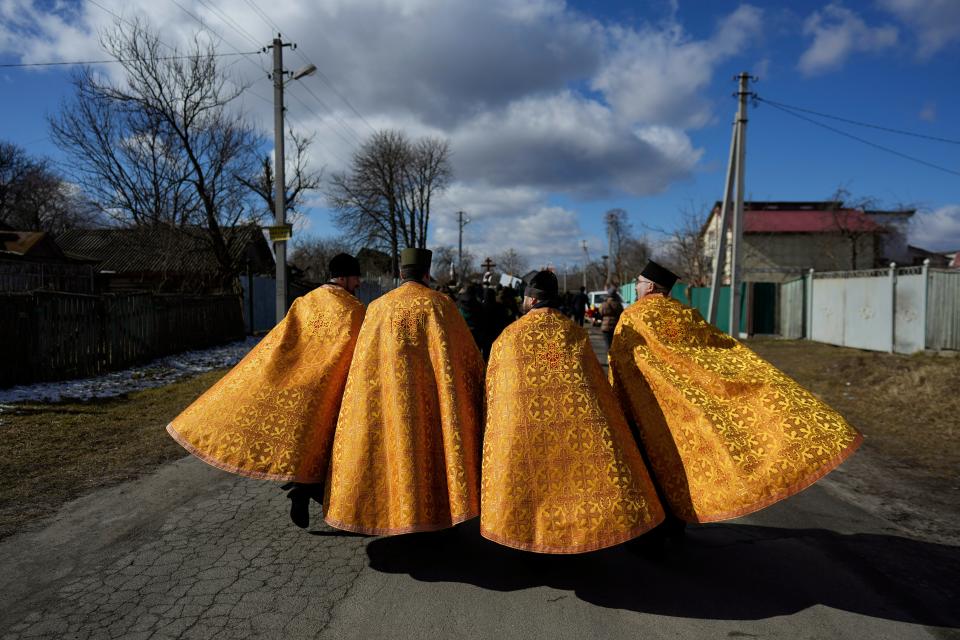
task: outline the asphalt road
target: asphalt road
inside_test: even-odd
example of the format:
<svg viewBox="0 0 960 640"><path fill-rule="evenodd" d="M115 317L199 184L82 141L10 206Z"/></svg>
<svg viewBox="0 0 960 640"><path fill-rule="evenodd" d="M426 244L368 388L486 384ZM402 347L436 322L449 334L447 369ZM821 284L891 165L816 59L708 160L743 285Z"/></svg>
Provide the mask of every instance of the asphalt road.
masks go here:
<svg viewBox="0 0 960 640"><path fill-rule="evenodd" d="M358 638L524 638L787 638L960 638L960 547L921 541L857 505L830 477L802 494L752 516L725 523L690 528L686 541L655 552L627 545L579 556L546 556L513 551L480 538L475 520L448 532L376 538L338 532L319 525L303 531L287 519L288 503L278 484L235 477L188 457L134 482L99 491L70 504L43 526L0 542L0 638ZM320 521L319 507L313 505L313 519Z"/></svg>

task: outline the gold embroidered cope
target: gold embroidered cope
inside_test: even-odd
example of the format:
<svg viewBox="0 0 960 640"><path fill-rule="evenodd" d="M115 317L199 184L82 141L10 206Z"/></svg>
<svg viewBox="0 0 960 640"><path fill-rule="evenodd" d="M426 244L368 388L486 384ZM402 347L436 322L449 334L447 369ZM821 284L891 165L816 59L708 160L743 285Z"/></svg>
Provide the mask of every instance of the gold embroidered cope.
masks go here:
<svg viewBox="0 0 960 640"><path fill-rule="evenodd" d="M579 553L614 545L637 536L661 522L665 517L640 453L613 392L590 345L587 332L553 309L535 309L508 327L494 343L487 372L486 393L487 412L483 448L481 501L481 535L510 547L546 553Z"/></svg>
<svg viewBox="0 0 960 640"><path fill-rule="evenodd" d="M172 437L194 455L214 466L241 475L281 481L322 482L326 475L337 417L350 363L364 314L364 305L340 287L325 285L295 300L285 318L258 343L244 359L168 425L167 430Z"/></svg>
<svg viewBox="0 0 960 640"><path fill-rule="evenodd" d="M688 522L712 522L749 514L803 490L836 467L860 445L863 437L832 409L745 346L704 321L699 312L671 298L657 295L641 299L625 310L616 329L609 357L611 380L628 416L635 422L654 475L672 512Z"/></svg>
<svg viewBox="0 0 960 640"><path fill-rule="evenodd" d="M343 398L334 443L330 478L325 503L326 522L337 528L371 534L394 534L442 529L478 515L480 439L484 366L482 357L457 307L447 296L416 283L406 283L371 303L362 327Z"/></svg>

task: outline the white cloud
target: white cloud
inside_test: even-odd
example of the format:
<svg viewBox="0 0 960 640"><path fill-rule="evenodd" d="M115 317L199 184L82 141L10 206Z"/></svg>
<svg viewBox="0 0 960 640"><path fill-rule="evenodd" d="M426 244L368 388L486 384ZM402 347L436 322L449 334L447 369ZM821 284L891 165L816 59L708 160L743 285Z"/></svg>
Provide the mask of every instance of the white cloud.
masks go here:
<svg viewBox="0 0 960 640"><path fill-rule="evenodd" d="M605 24L567 6L563 0L278 0L265 8L288 40L298 42L298 51L284 50L286 68L296 69L305 63L301 55L316 63L323 74L290 83L286 103L291 124L300 131L316 132L313 160L328 173L343 168L358 142L375 128L401 128L411 136L434 135L450 139L456 181L431 222L436 243L455 244L456 225L450 217L457 207L466 209L476 221L467 231L478 252L502 250L501 239L508 238L530 257L554 255L560 261L580 261L579 242L585 236L574 210L553 206L557 193L575 197L655 194L692 175L704 152L692 144L687 131L712 121L712 102L705 98L717 66L748 49L761 32L762 12L746 4L719 20L711 36L699 40L682 29L674 9L664 21L632 27ZM40 3L35 0L0 0L0 51L30 61L93 59L105 57L98 44L98 32L110 28L115 18L90 3ZM223 39L218 49L250 51L268 43L277 31L246 4L224 0L177 0ZM145 16L168 44L183 45L201 26L174 3L142 0L98 0L123 19ZM244 93L243 105L267 137L272 135L271 85L263 72L270 64L269 53L252 62L244 58L224 58L223 63L258 94ZM600 253L602 240L587 238Z"/></svg>
<svg viewBox="0 0 960 640"><path fill-rule="evenodd" d="M879 6L892 13L910 27L916 38L916 51L919 58L927 58L953 43L960 41L960 3L955 0L878 0Z"/></svg>
<svg viewBox="0 0 960 640"><path fill-rule="evenodd" d="M458 182L440 200L434 222L431 246L458 246L458 222L456 212L462 210L468 212L470 223L464 227L464 247L479 257L496 256L511 247L529 259L532 266L544 266L549 263L558 266L583 263L581 241L586 240L592 256L597 257L604 248L602 240L583 231L576 211L548 204L547 192L525 187L503 188L468 186Z"/></svg>
<svg viewBox="0 0 960 640"><path fill-rule="evenodd" d="M620 117L635 123L668 124L684 127L699 127L705 125L711 118L710 104L700 95L710 82L717 65L746 48L750 40L760 33L761 11L749 5L741 5L736 11L721 21L714 34L706 40L693 40L678 23L670 23L665 28L645 27L638 30L613 27L611 31L611 49L603 66L593 80L592 88L603 93Z"/></svg>
<svg viewBox="0 0 960 640"><path fill-rule="evenodd" d="M910 232L910 244L932 251L944 251L960 249L960 204L949 204L931 211L916 213Z"/></svg>
<svg viewBox="0 0 960 640"><path fill-rule="evenodd" d="M812 36L813 40L807 50L801 55L797 68L806 75L815 75L840 68L851 54L859 52L874 52L883 50L896 45L898 38L898 31L896 27L889 25L874 27L868 26L860 16L839 4L829 4L821 10L813 13L805 21L803 31L805 35Z"/></svg>
<svg viewBox="0 0 960 640"><path fill-rule="evenodd" d="M911 243L929 250L939 251L951 250L960 248L960 204L950 204L931 211L917 213L911 228L910 237Z"/></svg>

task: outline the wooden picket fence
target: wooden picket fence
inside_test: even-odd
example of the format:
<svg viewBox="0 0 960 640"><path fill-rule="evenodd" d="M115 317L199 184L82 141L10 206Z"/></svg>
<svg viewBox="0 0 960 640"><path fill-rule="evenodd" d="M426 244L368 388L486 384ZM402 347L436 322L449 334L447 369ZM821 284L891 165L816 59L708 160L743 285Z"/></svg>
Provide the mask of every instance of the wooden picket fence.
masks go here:
<svg viewBox="0 0 960 640"><path fill-rule="evenodd" d="M27 293L0 293L0 388L29 382L60 380L90 376L120 369L164 355L221 344L243 338L244 332L240 295L194 296L143 293L91 295L36 291Z"/></svg>

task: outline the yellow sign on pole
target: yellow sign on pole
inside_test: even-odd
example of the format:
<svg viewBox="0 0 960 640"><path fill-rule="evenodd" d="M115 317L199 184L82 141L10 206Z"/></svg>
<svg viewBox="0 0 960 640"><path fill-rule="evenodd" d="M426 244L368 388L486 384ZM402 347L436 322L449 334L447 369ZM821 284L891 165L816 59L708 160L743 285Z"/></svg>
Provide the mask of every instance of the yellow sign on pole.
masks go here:
<svg viewBox="0 0 960 640"><path fill-rule="evenodd" d="M288 241L292 238L292 224L285 224L283 225L269 226L265 227L268 231L271 242Z"/></svg>

